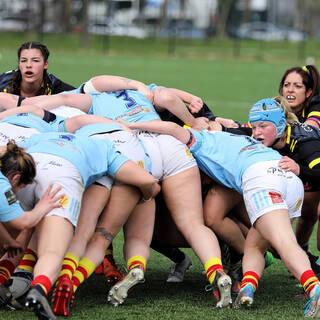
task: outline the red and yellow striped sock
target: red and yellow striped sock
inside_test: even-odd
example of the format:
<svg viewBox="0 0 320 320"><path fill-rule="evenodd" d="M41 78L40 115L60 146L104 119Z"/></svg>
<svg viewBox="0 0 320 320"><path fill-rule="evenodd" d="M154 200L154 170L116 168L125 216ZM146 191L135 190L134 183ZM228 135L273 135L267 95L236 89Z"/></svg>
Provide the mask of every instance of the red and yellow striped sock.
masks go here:
<svg viewBox="0 0 320 320"><path fill-rule="evenodd" d="M253 286L254 290L255 291L256 291L258 286L259 280L260 278L258 274L257 274L253 271L248 271L244 273L243 278L241 282L240 289L244 287L246 285L250 283Z"/></svg>
<svg viewBox="0 0 320 320"><path fill-rule="evenodd" d="M146 267L146 261L144 257L140 256L134 256L129 259L128 258L127 265L127 269L130 270L134 268L138 267L144 271L145 273Z"/></svg>
<svg viewBox="0 0 320 320"><path fill-rule="evenodd" d="M58 281L65 275L66 275L71 279L74 273L78 266L79 262L79 258L71 253L66 253L63 261L61 270L59 276L57 280Z"/></svg>
<svg viewBox="0 0 320 320"><path fill-rule="evenodd" d="M304 289L307 294L309 295L312 290L319 282L318 278L316 276L312 270L311 269L306 271L301 275L300 282Z"/></svg>
<svg viewBox="0 0 320 320"><path fill-rule="evenodd" d="M216 274L216 270L220 269L223 270L223 268L222 263L220 258L216 258L210 258L205 264L205 269L207 277L211 285L213 282Z"/></svg>
<svg viewBox="0 0 320 320"><path fill-rule="evenodd" d="M46 276L44 275L40 275L36 277L34 277L36 278L32 281L31 286L32 287L36 285L40 285L44 291L46 295L50 292L52 284L50 279Z"/></svg>
<svg viewBox="0 0 320 320"><path fill-rule="evenodd" d="M6 281L10 278L15 268L15 266L11 261L7 260L0 260L0 283L1 285L5 285Z"/></svg>
<svg viewBox="0 0 320 320"><path fill-rule="evenodd" d="M21 260L18 266L18 268L25 270L31 273L33 273L34 267L37 261L38 257L37 258L37 253L35 250L28 248L27 248L22 259Z"/></svg>
<svg viewBox="0 0 320 320"><path fill-rule="evenodd" d="M96 267L94 263L89 259L85 257L81 259L78 266L73 275L72 280L74 285L73 286L73 292L75 292L77 290L81 283L83 283L94 271Z"/></svg>

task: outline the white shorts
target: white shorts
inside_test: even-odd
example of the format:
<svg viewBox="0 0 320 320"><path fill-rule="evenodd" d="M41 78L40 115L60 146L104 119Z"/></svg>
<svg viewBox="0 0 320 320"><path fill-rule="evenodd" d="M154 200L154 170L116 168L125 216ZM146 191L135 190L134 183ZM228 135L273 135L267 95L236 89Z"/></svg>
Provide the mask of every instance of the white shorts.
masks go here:
<svg viewBox="0 0 320 320"><path fill-rule="evenodd" d="M146 153L143 145L141 141L133 134L127 131L113 131L115 132L92 135L92 137L100 139L107 139L113 142L117 150L118 150L124 155L134 162L139 166L147 170L147 171L151 171L151 164L150 157Z"/></svg>
<svg viewBox="0 0 320 320"><path fill-rule="evenodd" d="M32 135L36 133L39 133L39 131L33 128L29 128L16 125L4 122L0 122L0 145L2 146L7 145L8 141L12 139L16 142L20 141L26 138L28 138Z"/></svg>
<svg viewBox="0 0 320 320"><path fill-rule="evenodd" d="M92 135L92 137L100 139L107 139L113 142L115 146L123 155L127 156L130 160L134 161L137 165L145 169L151 173L151 161L149 156L145 152L143 145L135 135L127 131L115 131L110 133L105 133ZM104 176L95 181L103 185L109 189L111 189L112 184L114 179L109 176Z"/></svg>
<svg viewBox="0 0 320 320"><path fill-rule="evenodd" d="M60 106L50 110L48 110L58 116L62 116L68 118L75 116L87 114L81 110L77 108L66 106Z"/></svg>
<svg viewBox="0 0 320 320"><path fill-rule="evenodd" d="M154 177L159 181L163 180L169 177L191 168L197 165L196 161L190 152L188 147L184 144L175 138L169 135L160 134L143 131L138 131L138 135L145 147L150 157L152 166L152 172Z"/></svg>
<svg viewBox="0 0 320 320"><path fill-rule="evenodd" d="M53 189L59 186L62 188L59 194L64 194L64 198L60 200L62 207L51 210L46 216L51 216L53 215L62 217L68 220L76 227L80 211L82 196L84 191L84 187L81 176L77 168L67 160L53 155L47 154L34 153L32 155L37 165L37 172L34 183L22 189L17 193L17 197L25 210L31 210L43 195L51 183L54 185Z"/></svg>
<svg viewBox="0 0 320 320"><path fill-rule="evenodd" d="M272 161L266 161L257 163L249 167L244 173L242 179L242 187L244 200L249 217L252 224L261 216L274 210L284 209L288 210L290 218L301 216L301 210L303 201L304 193L303 185L300 179L296 175L291 172L285 172L278 167L278 160L274 160Z"/></svg>

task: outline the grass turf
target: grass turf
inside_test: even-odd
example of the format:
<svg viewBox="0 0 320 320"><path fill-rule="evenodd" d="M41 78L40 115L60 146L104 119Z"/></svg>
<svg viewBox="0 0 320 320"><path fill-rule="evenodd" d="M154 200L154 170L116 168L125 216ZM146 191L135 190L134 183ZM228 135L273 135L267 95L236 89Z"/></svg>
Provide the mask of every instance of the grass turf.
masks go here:
<svg viewBox="0 0 320 320"><path fill-rule="evenodd" d="M232 58L232 42L215 42L216 56L207 55L208 48L195 41L191 47L189 41L179 42L179 50L175 56L166 56L165 43L158 43L146 42L133 43L129 39L111 39L112 45L108 53L102 52L97 39L94 48L86 50L79 48L78 38L48 36L42 41L49 46L51 53L49 71L65 81L77 86L91 77L100 74L115 74L140 80L149 83L153 82L162 85L184 89L202 97L217 115L228 117L241 121L246 121L248 110L253 103L260 99L277 95L278 85L283 72L289 67L302 64L295 57L297 48L287 43L281 44L258 44L241 49L246 54L237 58ZM302 319L304 300L293 298L303 290L296 286L297 281L290 278L288 273L280 261L276 261L264 274L260 283L252 311L227 309L219 310L213 308L211 293L203 291L207 281L201 273L203 268L197 258L190 249L185 249L192 257L193 265L186 275L184 284L169 284L165 282L170 266L168 259L152 251L146 274L146 283L140 285L131 293L123 306L115 308L106 304L107 286L102 276L93 275L77 292L71 319L203 319L207 318L224 320L235 319L243 320L258 319ZM11 37L2 37L0 73L16 67L16 48L27 38L16 34ZM26 311L11 312L0 309L0 319L33 319L34 315ZM121 234L115 240L115 255L119 263L123 263L121 251L123 238ZM190 48L200 47L196 53L182 54ZM315 251L315 240L313 236L310 247ZM317 42L309 46L317 48ZM281 54L274 54L281 49Z"/></svg>

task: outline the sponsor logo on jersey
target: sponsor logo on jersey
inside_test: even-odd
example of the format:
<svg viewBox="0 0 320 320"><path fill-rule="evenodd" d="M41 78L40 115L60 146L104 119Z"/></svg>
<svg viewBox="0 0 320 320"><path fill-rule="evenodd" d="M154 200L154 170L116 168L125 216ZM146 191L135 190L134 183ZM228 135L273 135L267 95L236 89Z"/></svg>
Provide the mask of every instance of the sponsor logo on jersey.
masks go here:
<svg viewBox="0 0 320 320"><path fill-rule="evenodd" d="M281 203L285 202L284 201L279 193L273 192L269 192L269 194L273 204Z"/></svg>
<svg viewBox="0 0 320 320"><path fill-rule="evenodd" d="M296 211L301 207L303 199L302 201L302 198L300 198L297 202L295 207L295 211Z"/></svg>
<svg viewBox="0 0 320 320"><path fill-rule="evenodd" d="M142 168L144 168L144 161L142 160L138 160L137 163L138 166Z"/></svg>
<svg viewBox="0 0 320 320"><path fill-rule="evenodd" d="M186 153L189 158L193 158L193 157L188 147L187 149L186 147L185 151Z"/></svg>
<svg viewBox="0 0 320 320"><path fill-rule="evenodd" d="M16 197L13 191L10 189L9 191L5 192L5 196L9 205L11 205L17 201Z"/></svg>
<svg viewBox="0 0 320 320"><path fill-rule="evenodd" d="M279 167L270 167L267 169L267 173L276 174L279 176L285 175L285 171L280 169Z"/></svg>
<svg viewBox="0 0 320 320"><path fill-rule="evenodd" d="M139 106L129 112L126 113L119 116L119 118L128 117L135 115L141 112L143 112L143 107L141 106Z"/></svg>
<svg viewBox="0 0 320 320"><path fill-rule="evenodd" d="M59 202L63 208L66 208L69 202L69 198L70 200L69 196L65 196L59 200Z"/></svg>
<svg viewBox="0 0 320 320"><path fill-rule="evenodd" d="M60 137L59 138L69 141L71 141L75 139L75 137L71 135L63 134L58 136Z"/></svg>
<svg viewBox="0 0 320 320"><path fill-rule="evenodd" d="M52 160L48 163L51 165L59 167L62 167L62 164L58 163L59 162L53 161Z"/></svg>

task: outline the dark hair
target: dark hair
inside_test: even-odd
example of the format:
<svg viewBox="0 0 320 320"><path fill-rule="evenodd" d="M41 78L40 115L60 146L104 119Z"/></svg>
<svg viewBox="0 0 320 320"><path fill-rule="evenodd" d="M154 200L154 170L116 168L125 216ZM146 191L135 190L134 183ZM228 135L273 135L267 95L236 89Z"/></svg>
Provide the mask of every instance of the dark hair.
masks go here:
<svg viewBox="0 0 320 320"><path fill-rule="evenodd" d="M18 173L21 175L20 179L19 184L28 184L32 183L36 174L36 166L34 161L31 155L24 151L24 149L16 145L14 141L10 140L7 144L7 148L5 152L0 155L0 169L3 175L8 178L13 175Z"/></svg>
<svg viewBox="0 0 320 320"><path fill-rule="evenodd" d="M294 67L290 69L286 70L280 82L279 88L279 92L281 96L283 93L283 86L286 78L289 74L293 72L297 73L302 77L302 81L306 88L306 91L310 89L312 90L311 94L303 103L303 109L307 109L309 106L311 99L315 96L320 95L320 76L318 71L316 67L312 65L306 65L308 66L298 67Z"/></svg>
<svg viewBox="0 0 320 320"><path fill-rule="evenodd" d="M20 47L17 52L18 58L18 62L20 59L22 50L29 49L36 49L40 50L41 53L45 62L47 62L49 57L50 53L49 49L43 44L39 42L34 41L30 41L30 42L23 43ZM13 76L11 85L8 88L8 93L12 93L18 95L20 95L21 83L22 77L21 72L19 68L17 68L17 69ZM40 95L47 94L46 90L47 90L49 82L49 79L48 74L46 68L43 72L43 82L41 86L36 95Z"/></svg>

